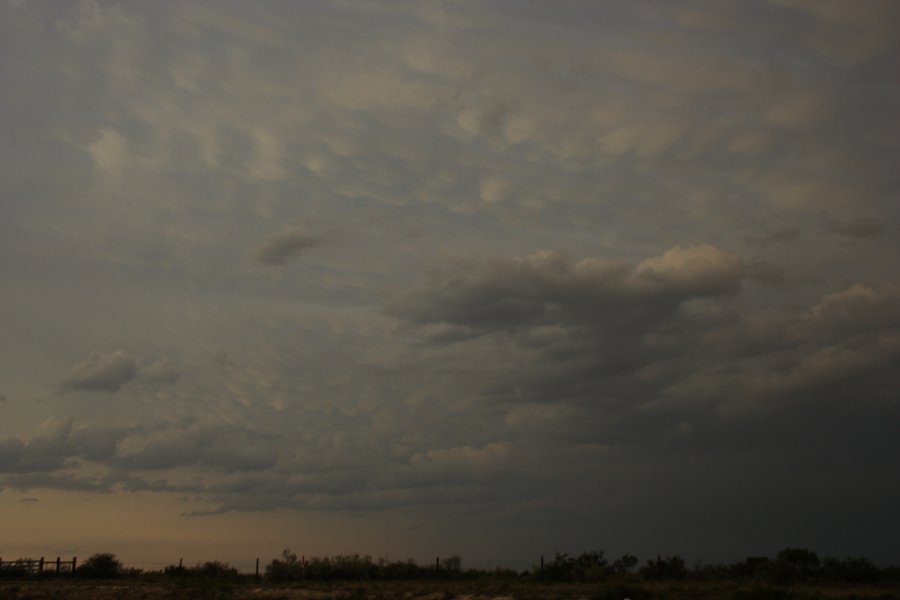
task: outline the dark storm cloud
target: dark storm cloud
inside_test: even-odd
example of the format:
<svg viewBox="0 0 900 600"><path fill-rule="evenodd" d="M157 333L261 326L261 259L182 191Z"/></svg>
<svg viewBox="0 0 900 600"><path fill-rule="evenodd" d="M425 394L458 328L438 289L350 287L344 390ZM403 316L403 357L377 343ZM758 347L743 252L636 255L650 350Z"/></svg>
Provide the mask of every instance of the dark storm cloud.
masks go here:
<svg viewBox="0 0 900 600"><path fill-rule="evenodd" d="M321 240L308 234L300 228L292 228L272 235L258 248L254 257L263 264L273 266L280 266L297 257L305 250L321 245Z"/></svg>
<svg viewBox="0 0 900 600"><path fill-rule="evenodd" d="M560 253L544 253L521 258L469 261L445 267L434 275L428 286L397 301L386 310L417 328L432 345L466 345L460 352L497 354L513 366L508 375L482 387L482 394L503 403L592 403L580 421L592 424L594 435L651 439L679 426L678 419L736 417L781 410L807 403L814 397L848 398L855 393L877 403L895 379L890 370L900 351L900 306L894 291L859 285L826 295L805 311L740 309L733 305L743 280L780 281L782 269L766 263L744 261L708 245L673 249L632 266L592 258L576 261ZM634 412L627 406L642 406L644 412Z"/></svg>

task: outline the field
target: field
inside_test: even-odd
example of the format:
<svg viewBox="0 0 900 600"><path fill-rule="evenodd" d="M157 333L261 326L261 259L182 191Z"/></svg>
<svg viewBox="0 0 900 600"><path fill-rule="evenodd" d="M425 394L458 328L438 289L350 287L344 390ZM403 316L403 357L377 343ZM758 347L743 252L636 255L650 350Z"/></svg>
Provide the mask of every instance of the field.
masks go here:
<svg viewBox="0 0 900 600"><path fill-rule="evenodd" d="M320 584L280 584L248 582L210 582L85 581L57 580L25 580L0 582L0 600L108 600L117 599L140 600L170 599L289 600L614 600L765 600L870 600L900 599L900 589L871 585L841 586L755 586L733 582L709 583L573 584L483 581L384 582Z"/></svg>

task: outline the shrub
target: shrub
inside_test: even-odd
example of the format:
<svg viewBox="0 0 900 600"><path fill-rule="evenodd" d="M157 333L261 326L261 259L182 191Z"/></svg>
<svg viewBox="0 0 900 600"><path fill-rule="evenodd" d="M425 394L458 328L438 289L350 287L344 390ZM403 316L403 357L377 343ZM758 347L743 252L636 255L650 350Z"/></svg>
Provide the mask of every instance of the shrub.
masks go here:
<svg viewBox="0 0 900 600"><path fill-rule="evenodd" d="M679 580L684 578L687 574L687 570L683 559L676 555L665 557L658 556L655 560L648 560L644 566L640 569L640 573L643 578L650 580Z"/></svg>

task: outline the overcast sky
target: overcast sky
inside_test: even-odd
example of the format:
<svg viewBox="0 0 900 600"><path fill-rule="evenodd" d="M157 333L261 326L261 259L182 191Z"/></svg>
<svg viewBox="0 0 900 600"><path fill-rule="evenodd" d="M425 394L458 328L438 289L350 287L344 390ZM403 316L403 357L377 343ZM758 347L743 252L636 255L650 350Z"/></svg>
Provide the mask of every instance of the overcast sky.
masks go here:
<svg viewBox="0 0 900 600"><path fill-rule="evenodd" d="M149 2L0 0L0 556L80 555L108 551L137 566L218 559L244 566L290 547L304 555L357 551L396 558L462 554L464 566L530 565L552 552L674 553L715 562L805 545L825 554L900 562L900 369L900 3L891 0L373 2Z"/></svg>

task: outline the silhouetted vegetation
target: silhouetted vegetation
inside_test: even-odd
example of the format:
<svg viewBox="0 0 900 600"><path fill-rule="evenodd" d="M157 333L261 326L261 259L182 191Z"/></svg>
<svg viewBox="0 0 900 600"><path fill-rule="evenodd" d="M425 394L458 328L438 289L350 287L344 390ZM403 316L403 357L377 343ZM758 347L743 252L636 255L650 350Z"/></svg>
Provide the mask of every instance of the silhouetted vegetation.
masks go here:
<svg viewBox="0 0 900 600"><path fill-rule="evenodd" d="M373 560L372 556L355 554L326 557L313 557L308 560L299 557L289 549L284 549L281 558L275 559L265 568L265 577L269 581L383 581L460 578L477 576L477 572L472 571L466 572L462 570L462 559L457 555L438 560L434 565L423 566L410 559L405 561L390 561L383 559Z"/></svg>
<svg viewBox="0 0 900 600"><path fill-rule="evenodd" d="M683 559L679 556L676 555L663 558L659 556L654 560L648 560L640 570L641 577L647 580L679 580L683 579L687 576L688 572Z"/></svg>
<svg viewBox="0 0 900 600"><path fill-rule="evenodd" d="M593 550L576 555L558 553L550 560L526 570L500 569L465 569L461 556L453 555L423 565L412 560L374 559L370 556L355 554L304 558L288 549L264 567L259 579L276 584L329 585L333 583L390 585L394 582L420 582L425 585L491 586L501 591L516 586L594 586L589 596L593 598L619 597L638 598L661 597L660 589L688 590L701 585L710 589L727 584L728 598L797 598L809 596L804 590L811 587L852 586L856 589L890 589L892 594L900 588L900 568L879 566L864 557L822 558L814 551L803 548L785 548L773 557L752 556L730 564L696 564L690 568L679 555L657 556L640 563L639 558L628 553L610 561L603 551ZM136 581L170 582L182 589L200 586L220 588L243 582L257 582L255 575L243 573L226 563L215 561L200 563L193 567L169 566L159 572L125 568L114 553L98 553L88 558L75 570L73 579L117 579L122 582ZM5 579L27 578L64 579L74 574L58 569L53 561L19 559L0 563L0 575ZM35 571L36 563L46 569Z"/></svg>
<svg viewBox="0 0 900 600"><path fill-rule="evenodd" d="M216 561L208 561L191 568L178 565L167 566L163 572L168 578L178 579L191 578L214 579L238 579L240 575L237 569L231 566L227 563Z"/></svg>

